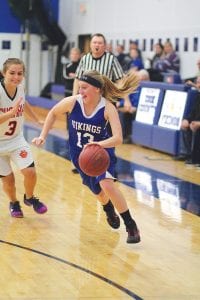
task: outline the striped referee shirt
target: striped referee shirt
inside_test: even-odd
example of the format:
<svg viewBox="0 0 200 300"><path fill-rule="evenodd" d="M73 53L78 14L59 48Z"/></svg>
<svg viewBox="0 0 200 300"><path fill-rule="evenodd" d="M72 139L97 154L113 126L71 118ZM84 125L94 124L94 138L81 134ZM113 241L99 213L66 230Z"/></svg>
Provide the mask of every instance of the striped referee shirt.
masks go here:
<svg viewBox="0 0 200 300"><path fill-rule="evenodd" d="M99 72L101 74L107 76L110 80L114 82L122 78L124 74L120 64L119 63L116 57L112 54L108 52L104 52L104 54L99 58L94 58L91 53L88 53L82 57L76 71L76 78L80 79L82 75L85 71L95 70Z"/></svg>

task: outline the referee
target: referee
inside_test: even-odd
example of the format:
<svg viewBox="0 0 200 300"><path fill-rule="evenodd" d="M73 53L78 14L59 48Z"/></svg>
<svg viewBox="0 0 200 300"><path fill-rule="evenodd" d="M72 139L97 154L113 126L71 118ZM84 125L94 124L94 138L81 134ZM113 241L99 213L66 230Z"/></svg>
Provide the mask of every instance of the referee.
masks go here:
<svg viewBox="0 0 200 300"><path fill-rule="evenodd" d="M85 71L94 70L98 71L101 75L106 75L111 81L116 82L122 78L124 76L123 71L116 57L111 53L106 51L106 40L103 34L99 33L95 33L91 38L90 45L91 52L88 53L84 55L81 59L76 71L76 79L74 80L73 91L73 95L79 94L78 93L78 80L82 75Z"/></svg>

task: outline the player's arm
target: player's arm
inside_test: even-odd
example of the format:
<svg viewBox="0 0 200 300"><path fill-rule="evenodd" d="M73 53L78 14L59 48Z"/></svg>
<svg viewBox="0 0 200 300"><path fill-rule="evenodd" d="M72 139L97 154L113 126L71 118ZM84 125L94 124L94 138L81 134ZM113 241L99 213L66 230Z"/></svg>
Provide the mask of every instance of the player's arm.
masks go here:
<svg viewBox="0 0 200 300"><path fill-rule="evenodd" d="M7 112L0 115L0 124L1 124L5 122L11 118L14 117L17 112L19 108L22 103L22 98L21 98L17 100L13 106L12 109L11 109Z"/></svg>
<svg viewBox="0 0 200 300"><path fill-rule="evenodd" d="M106 106L105 113L105 117L109 122L111 127L112 133L112 137L100 142L98 142L102 147L107 148L114 147L122 143L123 140L122 131L121 125L117 109L116 108L112 103L108 102Z"/></svg>
<svg viewBox="0 0 200 300"><path fill-rule="evenodd" d="M61 115L68 112L72 112L71 111L75 102L75 97L71 96L63 99L54 106L48 113L46 118L41 132L39 137L33 139L32 142L34 144L38 146L44 144L46 138L56 119Z"/></svg>

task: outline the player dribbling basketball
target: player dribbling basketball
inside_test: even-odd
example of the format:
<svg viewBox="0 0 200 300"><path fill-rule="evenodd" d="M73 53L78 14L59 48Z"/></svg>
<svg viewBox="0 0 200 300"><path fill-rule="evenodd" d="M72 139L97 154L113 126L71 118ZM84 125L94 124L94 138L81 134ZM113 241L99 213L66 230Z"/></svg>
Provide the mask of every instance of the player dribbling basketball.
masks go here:
<svg viewBox="0 0 200 300"><path fill-rule="evenodd" d="M114 207L117 209L125 224L128 234L127 243L138 243L140 240L140 235L136 224L131 215L124 197L114 182L114 171L116 160L115 151L114 147L122 143L122 130L117 110L113 103L117 98L123 98L128 94L134 91L138 84L138 78L133 73L126 76L123 81L120 89L106 77L95 71L88 71L83 74L79 81L79 93L78 95L65 98L52 108L48 114L40 136L33 139L33 143L38 146L43 144L48 133L54 122L59 115L64 113L68 113L68 117L69 143L71 159L73 163L78 170L82 179L83 184L87 185L96 196L101 203L106 214L109 225L113 228L117 228L121 225L119 217L116 213ZM110 164L108 170L100 176L95 177L91 177L82 172L78 163L78 159L82 149L87 143L97 143L108 150L110 158Z"/></svg>

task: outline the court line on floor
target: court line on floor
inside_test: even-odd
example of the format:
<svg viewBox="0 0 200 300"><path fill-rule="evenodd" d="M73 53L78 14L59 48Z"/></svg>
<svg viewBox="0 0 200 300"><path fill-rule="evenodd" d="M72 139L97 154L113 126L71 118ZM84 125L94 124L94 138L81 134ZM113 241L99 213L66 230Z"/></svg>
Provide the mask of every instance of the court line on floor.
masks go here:
<svg viewBox="0 0 200 300"><path fill-rule="evenodd" d="M142 300L144 299L140 297L134 293L130 290L111 280L101 275L90 270L80 266L76 264L71 262L55 256L44 252L27 247L14 243L6 241L0 239L0 243L12 246L25 250L41 255L65 264L84 272L93 276L116 288L118 289L129 296L133 299L138 300Z"/></svg>

